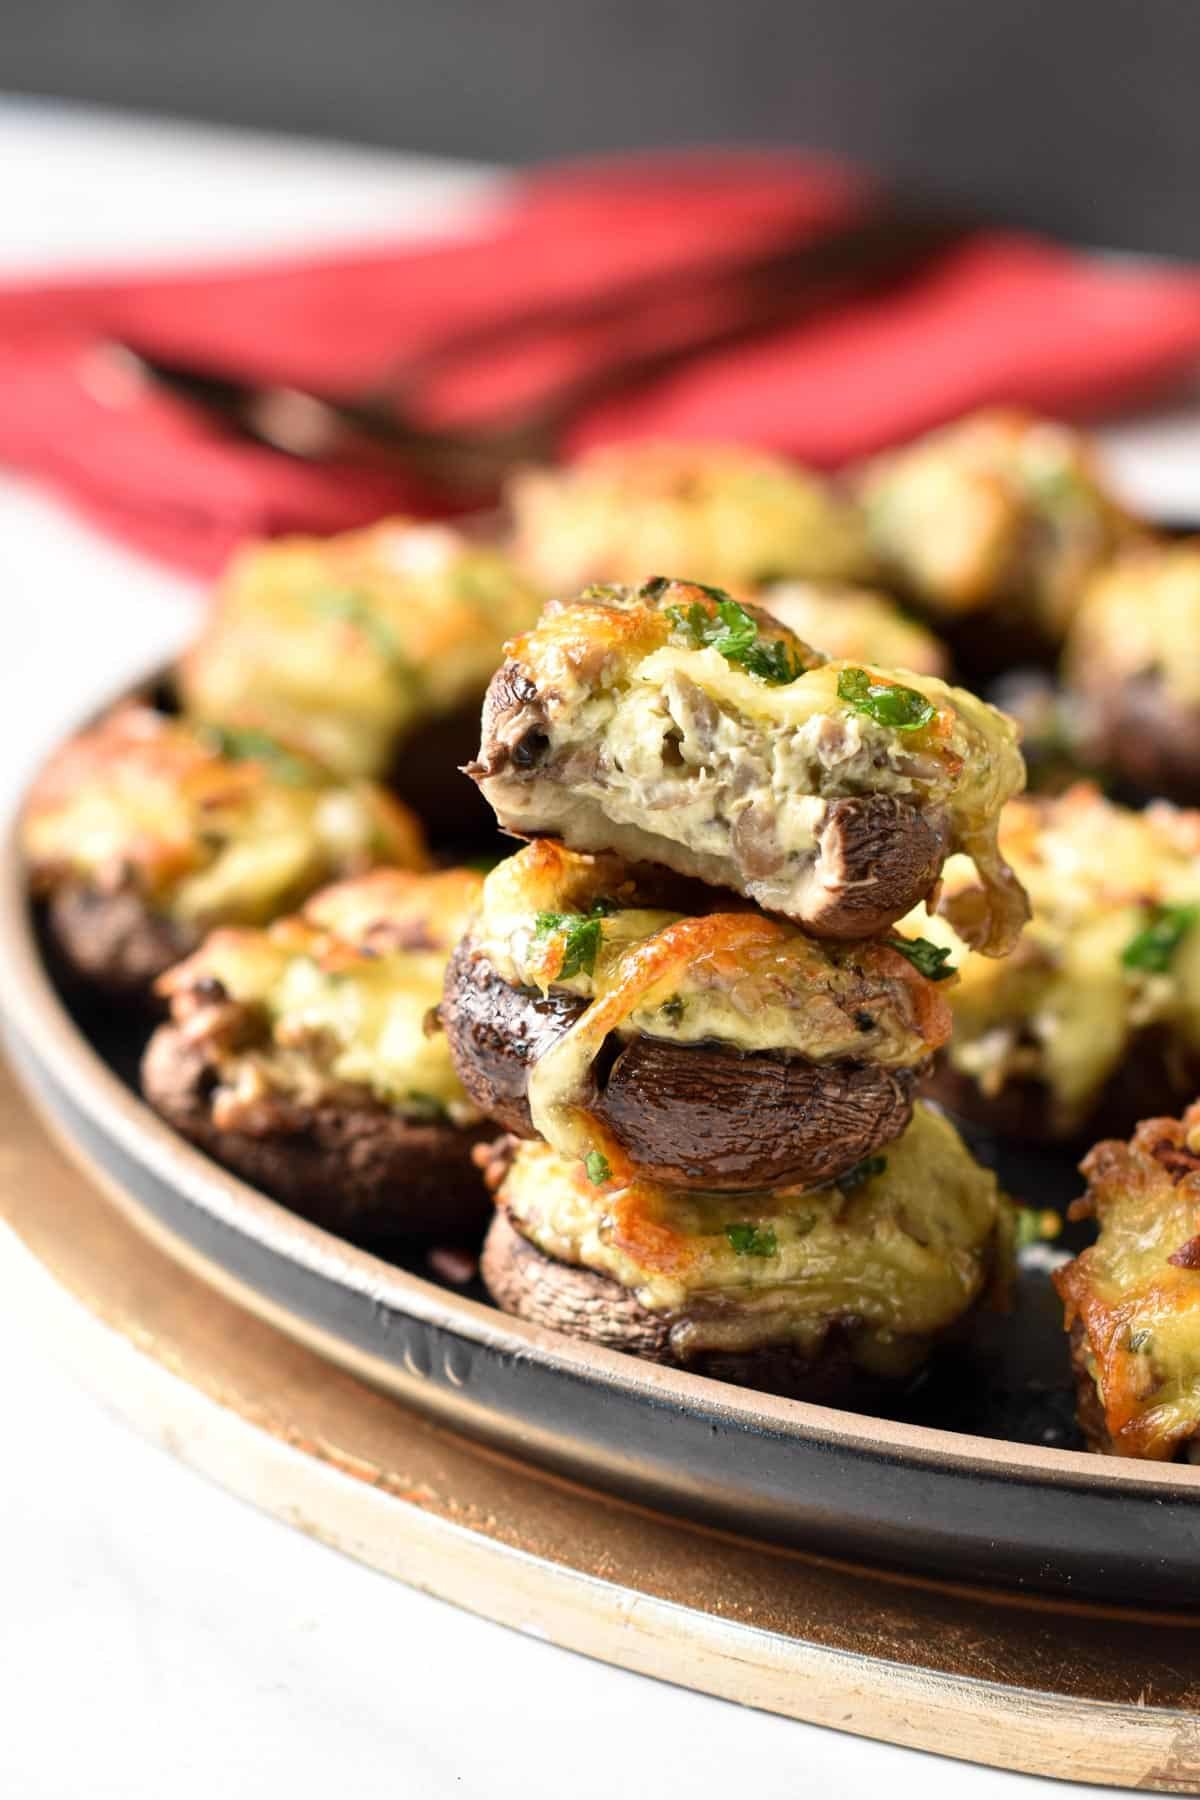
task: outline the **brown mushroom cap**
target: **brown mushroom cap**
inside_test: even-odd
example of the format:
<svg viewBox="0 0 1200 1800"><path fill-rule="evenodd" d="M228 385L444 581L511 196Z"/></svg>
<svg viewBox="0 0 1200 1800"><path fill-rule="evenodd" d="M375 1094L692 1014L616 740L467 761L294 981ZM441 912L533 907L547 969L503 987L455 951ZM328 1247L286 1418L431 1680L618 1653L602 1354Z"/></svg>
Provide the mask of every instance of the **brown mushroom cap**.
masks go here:
<svg viewBox="0 0 1200 1800"><path fill-rule="evenodd" d="M846 1060L820 1064L774 1051L744 1052L714 1042L687 1045L638 1035L597 1062L597 1117L611 1129L643 1173L670 1186L745 1191L830 1181L900 1134L908 1124L921 1068L893 1069ZM522 1138L535 1136L526 1095L530 1068L588 1007L580 997L512 987L468 938L449 961L441 1015L458 1076L475 1106Z"/></svg>
<svg viewBox="0 0 1200 1800"><path fill-rule="evenodd" d="M470 1154L475 1143L492 1135L489 1127L465 1129L438 1122L413 1122L369 1097L332 1097L310 1106L280 1098L260 1108L255 1130L221 1130L214 1121L210 1100L217 1074L204 1045L190 1043L182 1029L168 1022L153 1034L142 1062L142 1088L149 1103L187 1139L224 1166L319 1225L361 1243L376 1247L416 1239L455 1240L479 1235L490 1211L484 1184Z"/></svg>
<svg viewBox="0 0 1200 1800"><path fill-rule="evenodd" d="M875 1387L852 1362L844 1338L836 1328L829 1331L816 1358L802 1356L781 1344L742 1352L705 1352L683 1365L671 1347L670 1320L641 1306L634 1294L609 1277L553 1260L529 1242L501 1210L489 1230L481 1255L480 1274L492 1298L502 1311L570 1336L657 1362L686 1366L690 1371L766 1391L828 1404L864 1398Z"/></svg>
<svg viewBox="0 0 1200 1800"><path fill-rule="evenodd" d="M465 767L494 808L501 827L519 836L558 835L575 850L616 852L629 861L658 864L681 875L755 898L754 847L745 831L737 862L731 856L697 851L639 826L609 820L595 801L574 794L564 807L561 788L539 772L549 743L545 705L530 671L511 659L496 672L485 696L479 758ZM817 826L811 866L797 873L795 903L785 913L815 936L862 940L884 931L928 895L938 879L950 842L949 821L943 813L923 811L899 796L876 794L829 800ZM538 782L546 783L547 807L542 819L534 800ZM520 792L523 805L513 810L506 803L506 793Z"/></svg>
<svg viewBox="0 0 1200 1800"><path fill-rule="evenodd" d="M1200 708L1183 704L1169 692L1161 674L1150 671L1127 677L1115 676L1095 659L1071 672L1075 692L1082 699L1084 748L1090 758L1142 793L1167 797L1183 805L1200 805Z"/></svg>
<svg viewBox="0 0 1200 1800"><path fill-rule="evenodd" d="M52 939L72 973L98 988L116 996L149 1000L154 981L166 970L196 947L200 934L194 927L154 914L132 882L103 890L77 878L59 885L49 898L46 913Z"/></svg>

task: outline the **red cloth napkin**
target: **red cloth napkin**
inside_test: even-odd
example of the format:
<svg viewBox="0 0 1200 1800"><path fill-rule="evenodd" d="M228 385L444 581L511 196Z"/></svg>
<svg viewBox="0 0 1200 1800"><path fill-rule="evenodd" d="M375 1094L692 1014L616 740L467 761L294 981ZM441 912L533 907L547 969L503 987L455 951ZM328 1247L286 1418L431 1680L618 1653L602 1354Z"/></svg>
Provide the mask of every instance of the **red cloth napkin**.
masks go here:
<svg viewBox="0 0 1200 1800"><path fill-rule="evenodd" d="M0 286L0 459L43 478L113 533L180 566L210 574L246 535L345 528L394 510L438 511L437 498L417 484L370 469L307 465L221 433L189 407L125 375L103 345L126 338L163 356L244 377L337 392L369 385L392 363L445 336L542 303L777 241L783 228L821 231L846 218L871 190L847 170L806 156L739 154L654 157L571 167L514 183L485 226L456 241L380 247L234 267ZM688 366L644 389L596 407L573 427L564 450L632 436L732 439L778 448L827 467L872 451L983 402L1017 402L1062 415L1088 413L1149 390L1200 358L1200 274L1190 270L1095 260L1019 234L984 231L964 240L902 286ZM581 368L619 341L616 325L562 331L513 352L484 354L435 396L439 415L477 415Z"/></svg>

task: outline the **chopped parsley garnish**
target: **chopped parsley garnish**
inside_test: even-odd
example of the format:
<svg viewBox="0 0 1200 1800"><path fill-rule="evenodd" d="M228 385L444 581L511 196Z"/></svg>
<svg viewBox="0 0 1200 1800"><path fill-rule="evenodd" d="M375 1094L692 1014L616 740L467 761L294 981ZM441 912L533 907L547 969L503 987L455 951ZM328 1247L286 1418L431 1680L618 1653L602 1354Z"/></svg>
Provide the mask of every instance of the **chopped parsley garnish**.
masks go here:
<svg viewBox="0 0 1200 1800"><path fill-rule="evenodd" d="M850 1192L886 1170L887 1160L885 1156L877 1154L863 1159L837 1178L835 1185L844 1192Z"/></svg>
<svg viewBox="0 0 1200 1800"><path fill-rule="evenodd" d="M778 1247L775 1230L770 1225L762 1227L747 1222L730 1224L725 1227L725 1234L736 1255L766 1258L776 1256Z"/></svg>
<svg viewBox="0 0 1200 1800"><path fill-rule="evenodd" d="M696 601L687 606L667 607L667 616L675 632L682 635L692 648L712 647L729 662L772 685L788 685L806 672L808 664L783 638L760 639L758 622L745 608L722 591L690 582L691 587L698 587L715 602L715 615ZM656 583L648 584L643 593L653 586L661 593Z"/></svg>
<svg viewBox="0 0 1200 1800"><path fill-rule="evenodd" d="M602 919L618 909L618 903L603 896L594 900L589 915L540 912L536 915L535 936L542 937L561 932L565 934L562 962L557 973L557 979L567 979L579 973L591 975L594 971L596 957L602 940Z"/></svg>
<svg viewBox="0 0 1200 1800"><path fill-rule="evenodd" d="M1129 1351L1136 1353L1147 1349L1152 1340L1152 1332L1147 1329L1141 1329L1130 1333L1128 1344Z"/></svg>
<svg viewBox="0 0 1200 1800"><path fill-rule="evenodd" d="M877 679L861 668L847 668L838 673L837 696L856 711L870 717L882 725L901 732L916 731L927 725L935 715L936 708L924 695L909 687Z"/></svg>
<svg viewBox="0 0 1200 1800"><path fill-rule="evenodd" d="M366 597L353 589L320 589L312 596L312 604L321 614L352 624L386 662L397 665L403 664L404 659L390 625L374 610Z"/></svg>
<svg viewBox="0 0 1200 1800"><path fill-rule="evenodd" d="M262 730L252 727L238 727L212 724L203 727L203 735L217 754L233 761L255 761L261 763L286 784L298 786L311 784L317 777L314 767Z"/></svg>
<svg viewBox="0 0 1200 1800"><path fill-rule="evenodd" d="M1173 957L1185 937L1200 917L1200 905L1191 904L1153 906L1150 910L1147 924L1127 943L1121 954L1121 964L1126 969L1152 973L1165 973L1169 968Z"/></svg>
<svg viewBox="0 0 1200 1800"><path fill-rule="evenodd" d="M601 1185L611 1178L611 1167L607 1159L601 1151L593 1150L588 1152L584 1160L585 1169L589 1179L594 1185Z"/></svg>
<svg viewBox="0 0 1200 1800"><path fill-rule="evenodd" d="M685 1011L685 1002L682 996L676 993L663 1002L660 1010L665 1019L674 1024L681 1022Z"/></svg>
<svg viewBox="0 0 1200 1800"><path fill-rule="evenodd" d="M953 965L946 966L952 951L947 947L939 946L922 937L913 938L891 937L886 940L888 946L899 952L925 977L935 982L950 978L956 972Z"/></svg>

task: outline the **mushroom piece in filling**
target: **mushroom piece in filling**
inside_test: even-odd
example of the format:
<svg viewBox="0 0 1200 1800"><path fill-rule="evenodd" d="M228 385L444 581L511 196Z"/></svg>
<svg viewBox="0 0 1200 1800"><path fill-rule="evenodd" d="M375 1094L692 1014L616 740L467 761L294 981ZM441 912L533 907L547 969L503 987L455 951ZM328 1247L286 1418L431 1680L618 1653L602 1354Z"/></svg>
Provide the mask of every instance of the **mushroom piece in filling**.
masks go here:
<svg viewBox="0 0 1200 1800"><path fill-rule="evenodd" d="M444 720L477 703L506 638L532 623L543 597L503 552L447 527L396 519L330 538L290 537L248 547L235 557L221 583L209 621L182 661L178 679L186 708L204 721L261 728L303 748L343 775L386 775L392 770L398 747L431 721Z"/></svg>
<svg viewBox="0 0 1200 1800"><path fill-rule="evenodd" d="M779 457L738 446L652 442L600 448L563 469L526 469L509 482L506 497L514 522L514 551L521 562L550 593L569 593L592 581L638 581L648 569L669 568L685 570L691 578L746 591L769 581L793 578L852 580L869 574L871 562L863 520L853 502L822 477Z"/></svg>
<svg viewBox="0 0 1200 1800"><path fill-rule="evenodd" d="M933 1110L919 1105L905 1134L835 1185L742 1195L673 1192L653 1183L591 1176L544 1144L512 1141L491 1168L498 1210L480 1268L499 1306L542 1325L660 1361L813 1397L830 1397L830 1388L911 1377L938 1338L952 1330L986 1294L1008 1278L1011 1214L992 1173L975 1163L951 1126Z"/></svg>
<svg viewBox="0 0 1200 1800"><path fill-rule="evenodd" d="M827 660L767 615L709 589L656 577L639 588L596 588L571 603L552 602L535 629L512 642L485 699L480 757L469 769L504 827L521 836L558 836L572 849L614 851L730 890L822 937L874 937L935 888L945 855L961 850L974 860L980 884L955 900L955 921L968 941L990 955L1010 949L1028 913L1024 895L995 846L1000 808L1023 786L1024 770L1012 722L973 695L929 677Z"/></svg>
<svg viewBox="0 0 1200 1800"><path fill-rule="evenodd" d="M228 1167L320 1223L372 1244L415 1236L456 1236L478 1229L485 1213L482 1183L470 1157L473 1144L488 1133L454 1075L446 1042L430 1020L441 994L447 955L479 897L480 876L462 869L423 875L383 869L315 895L301 914L261 930L221 929L158 983L171 1017L152 1037L142 1067L146 1097L184 1135Z"/></svg>
<svg viewBox="0 0 1200 1800"><path fill-rule="evenodd" d="M1182 543L1147 546L1116 561L1089 584L1067 641L1063 667L1069 720L1087 761L1142 792L1163 794L1188 803L1200 803L1200 537Z"/></svg>
<svg viewBox="0 0 1200 1800"><path fill-rule="evenodd" d="M1079 1420L1093 1450L1154 1460L1193 1459L1200 1442L1200 1102L1177 1118L1146 1119L1128 1142L1109 1140L1096 1144L1080 1166L1088 1181L1087 1194L1070 1209L1072 1218L1095 1217L1099 1227L1098 1241L1053 1276L1063 1303L1078 1387Z"/></svg>
<svg viewBox="0 0 1200 1800"><path fill-rule="evenodd" d="M911 1115L913 1091L933 1052L948 1037L950 1016L940 983L919 968L930 957L935 978L944 974L932 945L823 943L732 898L613 856L584 856L550 840L537 840L488 875L478 915L450 962L441 1014L461 1081L480 1110L520 1136L541 1135L565 1156L606 1163L678 1186L742 1190L831 1179L903 1131Z"/></svg>
<svg viewBox="0 0 1200 1800"><path fill-rule="evenodd" d="M259 924L300 903L320 885L385 862L421 869L428 861L422 830L412 813L370 781L337 779L301 753L257 730L214 729L166 716L141 703L128 703L68 743L39 774L22 818L21 840L34 892L47 903L53 934L74 971L109 989L144 993L158 974L196 945L206 930L220 924Z"/></svg>
<svg viewBox="0 0 1200 1800"><path fill-rule="evenodd" d="M1021 799L1007 809L1001 824L1000 847L1031 896L1033 916L1012 956L993 962L968 952L946 921L919 909L899 926L937 944L960 975L947 994L954 1020L953 1035L941 1058L934 1091L951 1108L1006 1135L1066 1139L1104 1128L1123 1130L1167 1101L1178 1105L1200 1086L1200 815L1159 802L1140 812L1110 802L1096 787L1080 783L1061 796ZM972 881L969 866L954 858L944 873L948 895Z"/></svg>
<svg viewBox="0 0 1200 1800"><path fill-rule="evenodd" d="M1140 530L1107 489L1086 438L1058 423L1016 410L992 410L971 415L867 464L857 483L872 547L886 581L948 630L971 623L973 629L955 634L956 645L969 662L1010 659L1028 661L1031 653L1060 644L1090 574Z"/></svg>

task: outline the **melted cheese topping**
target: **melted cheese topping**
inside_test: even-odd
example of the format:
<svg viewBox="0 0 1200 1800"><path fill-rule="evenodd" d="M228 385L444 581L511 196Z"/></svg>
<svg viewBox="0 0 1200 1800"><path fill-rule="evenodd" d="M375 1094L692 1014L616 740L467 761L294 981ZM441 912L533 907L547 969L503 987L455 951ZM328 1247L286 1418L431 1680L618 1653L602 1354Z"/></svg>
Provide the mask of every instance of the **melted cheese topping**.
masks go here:
<svg viewBox="0 0 1200 1800"><path fill-rule="evenodd" d="M1025 783L1013 721L971 694L935 678L825 660L780 625L760 633L760 644L781 643L805 671L782 685L763 680L709 646L696 649L674 619L680 609L716 610L711 595L678 582L650 599L643 590L597 588L571 604L552 602L535 629L507 646L509 656L534 679L545 714L550 753L539 762L536 781L502 774L482 783L504 820L521 829L523 806L536 821L553 799L546 785L555 780L564 788L553 822L570 838L570 814L580 800L593 801L610 823L633 826L730 866L730 882L770 910L792 911L798 882L811 864L825 800L856 795L889 793L949 819L951 847L972 856L980 877L979 897L955 921L970 941L993 955L1010 948L1026 915L1024 898L995 847L999 810ZM928 725L903 734L856 710L838 696L839 677L848 666L861 666L876 680L913 687L936 709Z"/></svg>
<svg viewBox="0 0 1200 1800"><path fill-rule="evenodd" d="M394 521L328 539L291 537L253 546L235 557L220 587L210 621L182 661L179 680L187 708L202 719L255 725L299 745L344 775L384 774L399 740L423 719L452 712L481 694L507 636L532 622L542 598L501 552L472 543L450 528Z"/></svg>
<svg viewBox="0 0 1200 1800"><path fill-rule="evenodd" d="M479 898L481 878L468 870L452 870L426 875L383 870L322 892L298 916L278 921L265 930L225 929L212 933L198 951L160 979L157 990L170 1001L174 1021L208 1042L218 1064L221 1090L214 1099L214 1116L232 1125L232 1115L271 1093L312 1105L344 1088L362 1090L412 1116L470 1123L477 1119L454 1074L444 1033L428 1030L429 1013L441 999L446 962ZM245 1010L231 1036L223 1028L229 1000ZM208 983L221 983L215 1004Z"/></svg>
<svg viewBox="0 0 1200 1800"><path fill-rule="evenodd" d="M789 582L772 585L754 596L757 604L830 659L859 664L865 660L899 671L910 671L944 677L949 671L949 657L946 648L930 630L906 616L888 595L873 589L818 582Z"/></svg>
<svg viewBox="0 0 1200 1800"><path fill-rule="evenodd" d="M730 1196L672 1193L648 1181L620 1179L599 1185L545 1144L522 1143L497 1198L524 1235L550 1257L609 1276L633 1292L644 1307L673 1317L672 1344L682 1357L714 1349L739 1350L784 1343L816 1352L831 1325L846 1324L857 1360L882 1372L910 1368L931 1336L949 1327L984 1293L1007 1222L1007 1209L993 1174L975 1163L950 1125L937 1113L918 1105L908 1130L885 1151L886 1167L854 1187ZM737 1253L738 1226L753 1226L759 1254Z"/></svg>
<svg viewBox="0 0 1200 1800"><path fill-rule="evenodd" d="M1135 529L1102 483L1088 441L1058 424L1014 411L989 411L973 415L867 466L860 488L874 551L906 588L936 612L952 618L985 608L1006 607L1030 616L1052 637L1060 636L1075 609L1086 577Z"/></svg>
<svg viewBox="0 0 1200 1800"><path fill-rule="evenodd" d="M1196 1104L1179 1120L1159 1119L1141 1123L1129 1144L1107 1141L1096 1146L1081 1167L1090 1180L1086 1200L1074 1213L1094 1213L1100 1225L1098 1241L1053 1277L1064 1303L1066 1329L1081 1321L1085 1330L1084 1361L1095 1383L1115 1454L1167 1460L1200 1432L1200 1269L1173 1264L1170 1259L1200 1235L1200 1173L1192 1172L1200 1146L1200 1104Z"/></svg>
<svg viewBox="0 0 1200 1800"><path fill-rule="evenodd" d="M472 941L510 986L576 994L590 1002L589 1010L535 1067L528 1090L537 1129L566 1156L601 1147L605 1134L584 1107L591 1066L607 1036L639 1034L682 1044L719 1042L741 1052L783 1050L819 1062L847 1058L894 1068L914 1067L949 1036L950 1014L944 993L887 944L821 944L785 923L750 912L692 916L644 903L638 877L616 857L581 855L551 840L537 840L493 870L486 880ZM583 958L569 954L576 940L586 947Z"/></svg>
<svg viewBox="0 0 1200 1800"><path fill-rule="evenodd" d="M1160 678L1169 697L1186 706L1200 705L1200 538L1181 543L1148 547L1121 559L1090 582L1067 644L1066 667L1068 679L1082 687L1105 686L1146 673Z"/></svg>
<svg viewBox="0 0 1200 1800"><path fill-rule="evenodd" d="M1011 1079L1036 1079L1049 1085L1057 1127L1065 1132L1083 1121L1108 1078L1117 1070L1135 1033L1149 1025L1164 1026L1191 1050L1200 1049L1200 928L1186 932L1163 973L1122 966L1122 951L1146 925L1154 905L1200 905L1200 814L1158 803L1139 813L1115 804L1086 783L1059 797L1021 800L1005 811L1000 846L1031 896L1033 915L1016 950L1006 960L990 961L968 952L946 921L918 909L899 927L950 947L961 977L949 996L955 1027L948 1053L953 1067L974 1080L985 1095L998 1093ZM950 896L971 889L971 868L957 859L946 866L945 885Z"/></svg>
<svg viewBox="0 0 1200 1800"><path fill-rule="evenodd" d="M202 731L135 703L120 709L58 752L36 782L23 820L22 841L36 888L46 893L66 881L83 881L105 892L131 883L155 913L187 924L263 921L335 876L386 861L419 868L428 862L422 832L413 814L370 782L337 783L287 750L255 760L235 760L215 749Z"/></svg>
<svg viewBox="0 0 1200 1800"><path fill-rule="evenodd" d="M689 578L744 591L766 581L792 576L850 580L870 570L864 528L854 506L820 478L779 458L734 447L648 443L599 449L564 470L528 470L510 482L507 497L514 519L518 556L550 592L568 593L592 581L635 581L658 569L683 569Z"/></svg>

